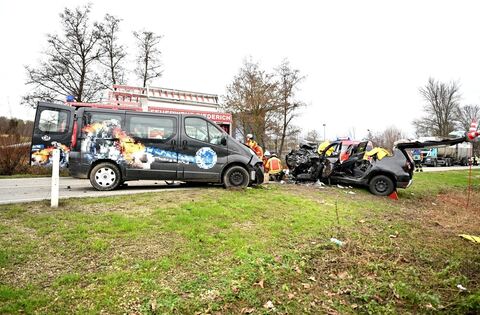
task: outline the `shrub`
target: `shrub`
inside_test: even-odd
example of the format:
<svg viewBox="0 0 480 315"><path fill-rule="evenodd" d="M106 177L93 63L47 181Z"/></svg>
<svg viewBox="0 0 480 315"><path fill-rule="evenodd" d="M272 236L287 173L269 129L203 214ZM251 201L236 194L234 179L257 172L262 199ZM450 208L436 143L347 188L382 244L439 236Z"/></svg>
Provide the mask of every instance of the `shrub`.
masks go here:
<svg viewBox="0 0 480 315"><path fill-rule="evenodd" d="M30 143L22 143L20 136L13 134L0 136L0 175L12 175L18 173L22 173L26 171L29 166L30 156Z"/></svg>

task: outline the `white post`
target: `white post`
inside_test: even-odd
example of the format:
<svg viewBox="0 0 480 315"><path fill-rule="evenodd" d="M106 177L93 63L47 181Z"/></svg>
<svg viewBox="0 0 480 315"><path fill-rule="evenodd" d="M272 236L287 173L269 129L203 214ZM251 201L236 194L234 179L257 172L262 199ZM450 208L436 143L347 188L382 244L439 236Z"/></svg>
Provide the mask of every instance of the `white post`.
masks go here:
<svg viewBox="0 0 480 315"><path fill-rule="evenodd" d="M59 191L59 168L60 152L58 148L55 148L52 153L52 170L51 191L51 207L56 208L58 207Z"/></svg>

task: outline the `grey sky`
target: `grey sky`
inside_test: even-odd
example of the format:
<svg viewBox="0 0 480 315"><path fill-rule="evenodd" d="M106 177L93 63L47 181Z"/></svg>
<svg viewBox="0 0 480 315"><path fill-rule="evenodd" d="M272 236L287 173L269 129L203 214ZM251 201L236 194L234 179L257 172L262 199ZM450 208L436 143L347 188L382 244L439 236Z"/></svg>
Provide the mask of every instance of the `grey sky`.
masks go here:
<svg viewBox="0 0 480 315"><path fill-rule="evenodd" d="M163 35L161 45L164 74L154 85L209 93L224 94L226 86L238 71L244 58L250 56L261 63L263 68L271 70L286 58L307 77L298 96L309 105L295 123L305 130L316 129L323 135L322 123L326 123L327 137L344 135L354 126L358 139L366 134L366 130L379 131L392 124L412 133L411 120L420 115L423 102L417 89L426 83L430 76L443 81L460 80L463 104L480 104L480 91L477 86L480 74L480 57L478 33L480 29L479 8L476 1L235 1L114 1L106 0L93 2L93 20L100 20L106 12L122 18L122 39L130 46L128 51L133 59L132 31L144 28ZM65 6L73 7L87 3L83 1L4 1L0 2L0 30L2 45L0 52L0 114L32 119L33 112L18 105L21 96L26 93L24 64L35 65L46 42L45 34L58 32L60 27L58 15Z"/></svg>

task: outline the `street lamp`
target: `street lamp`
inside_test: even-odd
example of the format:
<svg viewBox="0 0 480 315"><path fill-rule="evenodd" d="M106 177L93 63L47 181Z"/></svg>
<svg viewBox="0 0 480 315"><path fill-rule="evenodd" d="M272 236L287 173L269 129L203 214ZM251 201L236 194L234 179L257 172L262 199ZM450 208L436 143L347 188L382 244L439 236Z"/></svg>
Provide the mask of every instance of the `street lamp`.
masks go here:
<svg viewBox="0 0 480 315"><path fill-rule="evenodd" d="M326 130L326 125L327 124L323 123L324 134L323 141L326 141L326 135L325 128Z"/></svg>

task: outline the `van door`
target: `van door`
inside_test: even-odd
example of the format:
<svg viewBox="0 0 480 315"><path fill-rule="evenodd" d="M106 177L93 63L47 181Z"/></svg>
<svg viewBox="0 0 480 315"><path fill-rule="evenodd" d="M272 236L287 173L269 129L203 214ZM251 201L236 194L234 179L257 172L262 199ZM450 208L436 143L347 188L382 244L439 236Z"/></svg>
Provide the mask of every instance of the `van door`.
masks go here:
<svg viewBox="0 0 480 315"><path fill-rule="evenodd" d="M221 172L224 166L227 162L228 152L227 144L222 144L222 138L224 138L224 134L218 126L204 118L187 116L183 118L184 127L181 134L182 136L179 146L179 166L183 166L183 173L179 176L185 180L211 182L220 182L221 178Z"/></svg>
<svg viewBox="0 0 480 315"><path fill-rule="evenodd" d="M177 168L178 158L177 153L178 127L179 123L176 115L168 115L127 113L127 131L129 143L125 144L124 157L127 163L126 170L128 179L152 179L177 180Z"/></svg>
<svg viewBox="0 0 480 315"><path fill-rule="evenodd" d="M70 148L73 126L75 108L68 106L42 102L38 102L33 130L31 150L31 165L42 166L51 166L52 162L51 160L53 149L57 143L61 150L60 157L60 167L68 167L68 155Z"/></svg>

